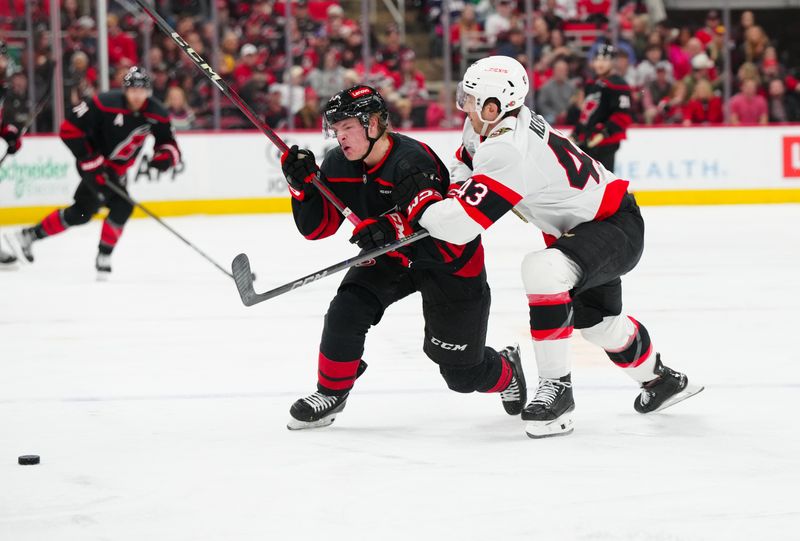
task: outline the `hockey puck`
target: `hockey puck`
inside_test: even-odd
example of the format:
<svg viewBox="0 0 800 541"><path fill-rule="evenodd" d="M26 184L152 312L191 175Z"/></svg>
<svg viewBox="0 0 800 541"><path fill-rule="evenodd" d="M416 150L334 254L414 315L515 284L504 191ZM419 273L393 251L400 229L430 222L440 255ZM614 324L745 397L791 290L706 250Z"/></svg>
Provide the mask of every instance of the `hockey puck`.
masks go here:
<svg viewBox="0 0 800 541"><path fill-rule="evenodd" d="M18 457L18 463L21 465L35 465L40 463L40 455L23 455Z"/></svg>

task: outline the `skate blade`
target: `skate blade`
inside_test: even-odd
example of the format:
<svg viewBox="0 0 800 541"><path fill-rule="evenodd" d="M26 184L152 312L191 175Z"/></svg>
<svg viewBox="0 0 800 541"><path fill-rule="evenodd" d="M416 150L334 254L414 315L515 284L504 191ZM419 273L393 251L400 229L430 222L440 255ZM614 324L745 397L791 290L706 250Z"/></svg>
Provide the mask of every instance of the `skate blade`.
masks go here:
<svg viewBox="0 0 800 541"><path fill-rule="evenodd" d="M32 261L27 258L18 244L15 237L9 235L4 233L3 237L12 254L17 258L17 263L27 265L32 264Z"/></svg>
<svg viewBox="0 0 800 541"><path fill-rule="evenodd" d="M688 384L685 389L666 400L664 402L660 407L648 413L652 413L661 411L699 393L704 390L704 386Z"/></svg>
<svg viewBox="0 0 800 541"><path fill-rule="evenodd" d="M97 271L96 281L99 282L105 282L109 281L111 273L109 272L101 271Z"/></svg>
<svg viewBox="0 0 800 541"><path fill-rule="evenodd" d="M330 426L335 420L337 414L333 414L317 421L307 422L291 418L287 424L287 429L292 431L319 428Z"/></svg>
<svg viewBox="0 0 800 541"><path fill-rule="evenodd" d="M527 421L525 430L528 437L536 439L559 436L565 436L570 434L574 431L574 426L571 411L554 420L548 421Z"/></svg>
<svg viewBox="0 0 800 541"><path fill-rule="evenodd" d="M18 270L20 266L18 258L14 260L6 262L0 262L0 271L14 271Z"/></svg>

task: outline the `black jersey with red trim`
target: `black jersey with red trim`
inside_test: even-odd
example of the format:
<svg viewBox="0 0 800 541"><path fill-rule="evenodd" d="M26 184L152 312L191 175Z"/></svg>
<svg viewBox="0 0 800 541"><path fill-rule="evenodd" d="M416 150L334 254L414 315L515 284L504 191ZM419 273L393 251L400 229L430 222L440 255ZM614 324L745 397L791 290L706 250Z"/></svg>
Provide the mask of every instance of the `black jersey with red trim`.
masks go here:
<svg viewBox="0 0 800 541"><path fill-rule="evenodd" d="M95 96L80 103L72 109L60 128L60 137L79 161L98 154L104 156L106 166L110 167L119 175L123 175L133 163L143 147L147 135L152 134L155 138L155 152L166 151L172 156L174 166L180 161L180 153L166 109L159 101L149 97L139 111L133 111L128 108L124 93L120 90L113 90Z"/></svg>
<svg viewBox="0 0 800 541"><path fill-rule="evenodd" d="M321 166L321 181L349 208L360 218L377 217L389 212L398 211L392 199L392 190L396 181L413 172L420 171L432 174L441 181L440 194L445 195L449 187L449 174L447 168L433 151L425 144L401 134L389 132L389 149L379 163L369 169L361 162L350 162L338 146L327 153ZM458 245L427 238L420 240L411 245L412 268L431 268L465 277L478 276L484 269L483 251L480 236L466 244ZM334 235L344 221L342 214L311 185L300 195L292 193L292 209L297 228L306 238L314 240Z"/></svg>
<svg viewBox="0 0 800 541"><path fill-rule="evenodd" d="M607 78L603 78L587 83L584 89L584 100L578 123L574 129L575 140L581 144L588 143L596 134L601 134L605 137L599 142L598 146L618 144L626 137L626 130L632 122L631 111L631 90L626 81L618 75L612 75Z"/></svg>

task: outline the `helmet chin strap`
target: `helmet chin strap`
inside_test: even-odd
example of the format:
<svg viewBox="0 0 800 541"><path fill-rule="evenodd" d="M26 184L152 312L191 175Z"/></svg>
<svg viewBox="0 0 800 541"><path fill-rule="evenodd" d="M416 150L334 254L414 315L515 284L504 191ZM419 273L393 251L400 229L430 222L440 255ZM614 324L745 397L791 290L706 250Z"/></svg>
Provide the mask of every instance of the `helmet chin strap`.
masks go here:
<svg viewBox="0 0 800 541"><path fill-rule="evenodd" d="M490 124L495 124L501 121L504 117L506 113L501 113L496 119L490 122L485 120L482 116L480 111L476 111L477 115L479 119L483 124L483 126L479 135L482 137L486 137L486 132L488 131Z"/></svg>
<svg viewBox="0 0 800 541"><path fill-rule="evenodd" d="M385 132L386 130L385 128L381 130L377 137L373 138L369 137L369 131L368 127L364 128L366 138L369 142L368 147L364 155L359 158L350 161L358 162L362 162L368 157L372 150L375 144Z"/></svg>

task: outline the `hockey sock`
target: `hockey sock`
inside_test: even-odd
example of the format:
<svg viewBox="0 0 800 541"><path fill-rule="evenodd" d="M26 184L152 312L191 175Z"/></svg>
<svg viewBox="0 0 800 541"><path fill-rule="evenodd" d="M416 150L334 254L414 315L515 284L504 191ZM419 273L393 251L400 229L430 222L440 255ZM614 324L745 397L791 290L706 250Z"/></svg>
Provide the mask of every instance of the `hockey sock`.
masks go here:
<svg viewBox="0 0 800 541"><path fill-rule="evenodd" d="M64 219L63 214L63 208L52 212L43 219L41 223L31 229L36 239L41 239L45 237L54 235L63 232L69 226Z"/></svg>
<svg viewBox="0 0 800 541"><path fill-rule="evenodd" d="M540 377L551 379L556 379L566 375L570 372L568 353L569 349L569 339L573 331L573 306L569 291L553 294L528 294L531 333L538 371Z"/></svg>
<svg viewBox="0 0 800 541"><path fill-rule="evenodd" d="M493 349L486 347L486 351L485 358L490 356L494 360L493 364L499 367L499 374L496 378L493 386L487 390L480 392L493 393L498 393L506 390L512 381L513 373L510 362ZM493 372L497 372L496 368Z"/></svg>
<svg viewBox="0 0 800 541"><path fill-rule="evenodd" d="M654 379L655 356L648 331L641 323L629 316L620 315L605 318L598 325L582 331L583 336L589 341L603 348L613 363L624 370L626 374L639 383Z"/></svg>
<svg viewBox="0 0 800 541"><path fill-rule="evenodd" d="M123 231L123 227L114 223L108 218L106 218L103 223L101 231L101 237L99 247L99 252L103 254L110 255L117 243Z"/></svg>
<svg viewBox="0 0 800 541"><path fill-rule="evenodd" d="M345 394L351 390L358 375L359 367L362 361L359 359L347 361L336 361L329 358L320 351L318 362L318 390L326 394L333 395L341 395Z"/></svg>

